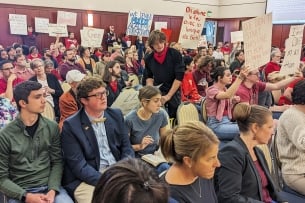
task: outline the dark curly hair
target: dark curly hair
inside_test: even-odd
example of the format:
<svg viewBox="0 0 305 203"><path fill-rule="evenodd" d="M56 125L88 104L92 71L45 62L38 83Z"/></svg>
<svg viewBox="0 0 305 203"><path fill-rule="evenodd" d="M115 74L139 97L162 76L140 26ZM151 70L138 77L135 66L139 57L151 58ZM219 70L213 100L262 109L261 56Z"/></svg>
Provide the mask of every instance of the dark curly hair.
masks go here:
<svg viewBox="0 0 305 203"><path fill-rule="evenodd" d="M305 86L305 79L301 79L303 80L298 81L294 87L293 89L292 96L292 100L293 104L298 104L305 105L305 90L304 92Z"/></svg>

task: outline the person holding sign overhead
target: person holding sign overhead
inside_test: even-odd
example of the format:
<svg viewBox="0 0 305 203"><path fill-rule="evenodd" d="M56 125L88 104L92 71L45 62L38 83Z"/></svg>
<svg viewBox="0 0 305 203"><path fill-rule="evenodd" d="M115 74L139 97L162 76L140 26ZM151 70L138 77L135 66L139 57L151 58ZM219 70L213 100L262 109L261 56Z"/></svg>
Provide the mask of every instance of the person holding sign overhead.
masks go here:
<svg viewBox="0 0 305 203"><path fill-rule="evenodd" d="M185 67L182 61L182 57L180 53L176 50L172 48L166 47L166 38L165 34L158 30L155 30L150 33L148 40L149 46L152 48L153 52L146 56L145 60L146 80L146 85L155 85L153 86L161 85L160 88L162 95L161 99L161 103L166 106L170 118L176 118L176 113L179 105L181 101L180 92L180 87L184 74Z"/></svg>

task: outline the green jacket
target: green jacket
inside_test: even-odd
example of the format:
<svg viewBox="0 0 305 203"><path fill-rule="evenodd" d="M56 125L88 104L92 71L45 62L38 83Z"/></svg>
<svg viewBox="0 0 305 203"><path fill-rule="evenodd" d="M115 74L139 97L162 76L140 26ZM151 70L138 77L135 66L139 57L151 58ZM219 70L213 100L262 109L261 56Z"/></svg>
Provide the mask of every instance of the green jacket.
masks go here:
<svg viewBox="0 0 305 203"><path fill-rule="evenodd" d="M22 195L26 192L24 189L42 186L48 186L49 190L59 191L59 187L61 182L63 167L63 163L61 151L60 135L58 125L54 122L41 116L39 118L39 124L33 137L30 136L25 129L25 127L18 114L17 118L0 131L0 190L6 195L11 198L17 199L21 199Z"/></svg>

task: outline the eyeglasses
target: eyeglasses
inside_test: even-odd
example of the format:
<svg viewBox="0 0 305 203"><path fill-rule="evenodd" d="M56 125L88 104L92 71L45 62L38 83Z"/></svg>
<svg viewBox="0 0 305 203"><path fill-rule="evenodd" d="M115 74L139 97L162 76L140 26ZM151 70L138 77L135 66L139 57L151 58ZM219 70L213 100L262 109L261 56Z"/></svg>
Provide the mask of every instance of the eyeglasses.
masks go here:
<svg viewBox="0 0 305 203"><path fill-rule="evenodd" d="M254 75L259 76L261 74L258 72L254 73L250 73L249 75Z"/></svg>
<svg viewBox="0 0 305 203"><path fill-rule="evenodd" d="M101 99L103 95L104 96L108 96L109 95L109 91L108 90L104 90L106 91L100 92L95 93L97 94L89 95L86 97L84 98L95 97L98 99Z"/></svg>
<svg viewBox="0 0 305 203"><path fill-rule="evenodd" d="M1 70L10 70L14 69L14 67L10 67L8 68L4 68Z"/></svg>

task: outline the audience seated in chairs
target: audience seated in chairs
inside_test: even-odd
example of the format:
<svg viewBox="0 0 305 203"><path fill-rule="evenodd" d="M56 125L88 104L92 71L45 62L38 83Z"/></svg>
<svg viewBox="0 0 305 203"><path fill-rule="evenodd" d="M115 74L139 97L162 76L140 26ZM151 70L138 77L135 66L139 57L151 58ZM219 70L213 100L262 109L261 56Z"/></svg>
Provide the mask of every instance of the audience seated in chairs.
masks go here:
<svg viewBox="0 0 305 203"><path fill-rule="evenodd" d="M301 194L305 196L305 176L304 178L305 170L305 147L304 143L305 137L305 86L305 80L303 79L297 83L293 89L292 96L292 101L294 105L285 111L280 118L278 123L277 130L277 137L276 142L278 150L279 158L281 165L281 170L284 181L287 186Z"/></svg>
<svg viewBox="0 0 305 203"><path fill-rule="evenodd" d="M160 180L157 174L149 165L138 159L132 159L128 158L118 162L110 167L109 169L104 172L96 186L93 196L92 203L108 203L112 202L119 203L167 203L169 202L169 196L168 189L166 184Z"/></svg>
<svg viewBox="0 0 305 203"><path fill-rule="evenodd" d="M219 141L216 135L207 127L202 122L196 121L181 124L172 130L169 130L167 136L161 136L161 151L166 159L173 161L173 164L162 178L169 184L170 192L170 196L179 202L184 202L201 203L203 202L216 203L217 201L212 179L214 175L215 168L221 166L217 157Z"/></svg>
<svg viewBox="0 0 305 203"><path fill-rule="evenodd" d="M140 157L146 154L154 154L158 150L159 146L159 142L160 136L165 135L167 128L168 123L167 120L168 116L165 110L161 108L161 93L159 89L155 87L151 86L145 86L139 90L139 98L141 106L138 110L133 110L126 115L125 120L125 124L129 133L129 136L132 147L135 152L136 157ZM165 170L169 168L169 165L166 163L161 163L157 168L158 174Z"/></svg>
<svg viewBox="0 0 305 203"><path fill-rule="evenodd" d="M214 177L216 190L219 202L223 203L240 202L288 202L286 201L293 202L298 198L277 188L271 176L266 160L262 151L256 147L259 144L267 144L273 133L273 122L272 113L265 107L254 105L250 105L243 103L235 105L233 115L237 122L240 132L240 136L236 136L233 141L226 144L220 151L218 156L221 163L221 168L217 169Z"/></svg>
<svg viewBox="0 0 305 203"><path fill-rule="evenodd" d="M239 97L234 96L239 86L248 73L248 69L244 69L240 71L240 74L231 86L227 90L226 85L231 84L232 78L231 72L228 68L222 67L216 67L212 74L214 81L214 85L210 86L207 90L206 102L206 106L208 119L207 124L214 132L223 143L230 141L237 135L239 134L239 130L237 125L235 122L231 122L232 117L231 113L232 107L234 102L239 102Z"/></svg>

